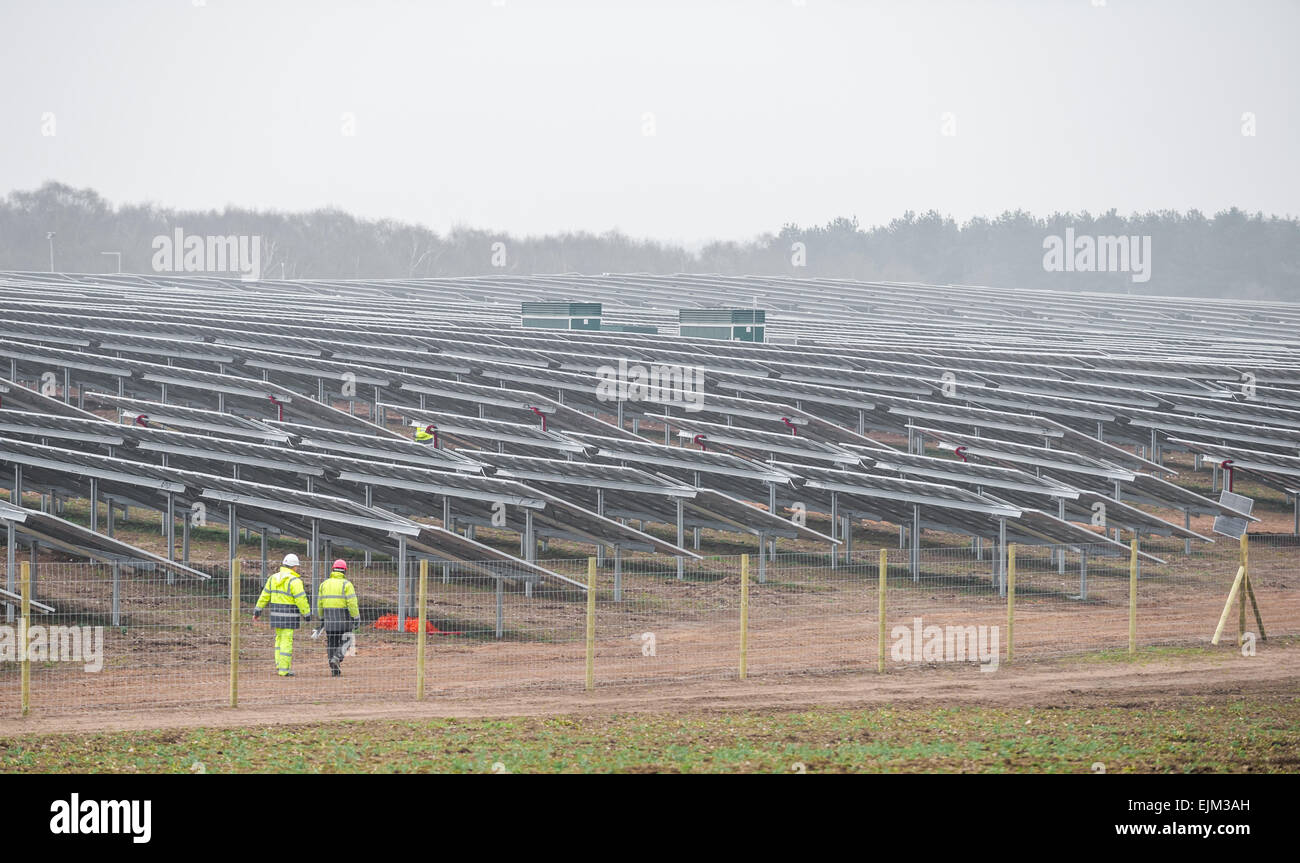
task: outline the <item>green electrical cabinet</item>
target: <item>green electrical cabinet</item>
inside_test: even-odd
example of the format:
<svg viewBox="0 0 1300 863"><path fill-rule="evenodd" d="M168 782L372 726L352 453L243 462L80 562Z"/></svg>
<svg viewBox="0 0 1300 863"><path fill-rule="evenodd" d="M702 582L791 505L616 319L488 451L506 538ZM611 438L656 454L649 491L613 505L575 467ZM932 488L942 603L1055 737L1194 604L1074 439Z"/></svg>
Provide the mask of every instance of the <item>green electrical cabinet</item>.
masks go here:
<svg viewBox="0 0 1300 863"><path fill-rule="evenodd" d="M571 330L601 330L602 303L524 302L521 307L522 323L523 327L534 327Z"/></svg>
<svg viewBox="0 0 1300 863"><path fill-rule="evenodd" d="M681 309L679 313L679 333L684 337L763 342L765 334L765 311L758 309Z"/></svg>

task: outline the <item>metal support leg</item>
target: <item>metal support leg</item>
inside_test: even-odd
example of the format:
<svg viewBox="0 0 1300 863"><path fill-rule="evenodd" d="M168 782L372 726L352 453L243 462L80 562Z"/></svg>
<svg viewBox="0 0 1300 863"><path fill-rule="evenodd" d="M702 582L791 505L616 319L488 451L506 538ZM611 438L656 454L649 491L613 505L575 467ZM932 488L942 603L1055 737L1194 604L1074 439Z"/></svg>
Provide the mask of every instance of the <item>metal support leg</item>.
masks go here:
<svg viewBox="0 0 1300 863"><path fill-rule="evenodd" d="M167 551L166 556L169 561L175 561L175 502L173 493L168 493L167 497L166 520L166 535ZM237 534L233 520L231 526L232 548L237 540ZM230 557L232 560L236 556L232 553Z"/></svg>
<svg viewBox="0 0 1300 863"><path fill-rule="evenodd" d="M11 595L17 593L16 576L16 556L17 532L15 522L6 521L7 544L6 557L6 588ZM7 623L12 623L15 610L13 604L7 604L5 617Z"/></svg>
<svg viewBox="0 0 1300 863"><path fill-rule="evenodd" d="M910 543L910 565L913 581L919 581L920 536L921 532L920 513L920 506L914 503Z"/></svg>
<svg viewBox="0 0 1300 863"><path fill-rule="evenodd" d="M98 482L96 478L92 477L89 480L90 489L89 514L90 528L92 532L98 532L99 521L98 517L99 505Z"/></svg>
<svg viewBox="0 0 1300 863"><path fill-rule="evenodd" d="M533 513L531 509L525 509L525 527L523 536L524 548L524 559L531 563L536 562L536 543L534 529Z"/></svg>
<svg viewBox="0 0 1300 863"><path fill-rule="evenodd" d="M498 577L496 581L496 617L495 636L497 640L503 639L504 607L503 609L504 593L504 578Z"/></svg>
<svg viewBox="0 0 1300 863"><path fill-rule="evenodd" d="M623 598L622 591L622 560L621 547L618 543L613 546L614 568L614 602L622 602Z"/></svg>
<svg viewBox="0 0 1300 863"><path fill-rule="evenodd" d="M1087 600L1087 593L1088 587L1087 582L1088 566L1086 549L1082 549L1080 555L1080 600Z"/></svg>
<svg viewBox="0 0 1300 863"><path fill-rule="evenodd" d="M760 532L759 541L758 568L758 583L766 583L767 563L767 548L766 535Z"/></svg>
<svg viewBox="0 0 1300 863"><path fill-rule="evenodd" d="M605 515L604 489L597 489L596 511L598 515ZM596 549L597 567L605 567L605 546L602 544L597 544Z"/></svg>
<svg viewBox="0 0 1300 863"><path fill-rule="evenodd" d="M367 484L364 489L365 495L365 504L368 508L373 506L373 486ZM369 567L372 562L372 552L367 548L363 553L363 562L364 566Z"/></svg>
<svg viewBox="0 0 1300 863"><path fill-rule="evenodd" d="M318 613L319 609L318 602L318 588L321 580L320 571L320 533L319 520L312 518L311 523L310 553L312 560L311 583L311 595L310 599L313 613ZM405 538L401 537L399 541L399 547L403 556L402 566L405 567Z"/></svg>
<svg viewBox="0 0 1300 863"><path fill-rule="evenodd" d="M397 612L398 624L398 632L405 632L408 605L406 572L407 566L407 551L406 540L404 536L398 536L398 550L396 571L398 594L398 608Z"/></svg>
<svg viewBox="0 0 1300 863"><path fill-rule="evenodd" d="M681 498L676 498L676 543L679 548L684 544L684 500ZM684 578L684 558L679 555L676 558L676 564L677 578L680 580Z"/></svg>
<svg viewBox="0 0 1300 863"><path fill-rule="evenodd" d="M120 563L114 561L111 566L112 578L112 592L111 605L110 624L115 627L121 625L120 579L121 573Z"/></svg>
<svg viewBox="0 0 1300 863"><path fill-rule="evenodd" d="M1057 547L1055 552L1057 556L1058 574L1064 576L1066 567L1066 547L1062 545ZM1065 499L1061 497L1058 501L1058 516L1063 522L1065 519Z"/></svg>
<svg viewBox="0 0 1300 863"><path fill-rule="evenodd" d="M999 591L999 595L1005 596L1006 588L1007 558L1006 519L1000 517L999 522L998 553L998 564L999 576L998 581Z"/></svg>
<svg viewBox="0 0 1300 863"><path fill-rule="evenodd" d="M831 568L836 569L838 565L837 554L837 548L834 541L837 537L839 516L838 513L838 497L836 492L832 491L831 496L830 529L830 533L832 541L830 545L830 554Z"/></svg>

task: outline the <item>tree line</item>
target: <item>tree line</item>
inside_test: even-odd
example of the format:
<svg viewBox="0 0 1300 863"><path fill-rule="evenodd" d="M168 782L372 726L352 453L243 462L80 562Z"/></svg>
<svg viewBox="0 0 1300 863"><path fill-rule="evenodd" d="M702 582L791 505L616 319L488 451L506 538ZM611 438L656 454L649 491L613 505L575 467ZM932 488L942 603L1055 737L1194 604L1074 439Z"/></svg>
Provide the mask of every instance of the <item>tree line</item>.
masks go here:
<svg viewBox="0 0 1300 863"><path fill-rule="evenodd" d="M628 272L661 273L683 272L908 281L1189 296L1300 301L1300 220L1230 209L1208 216L1196 210L1120 214L1055 213L1045 217L1015 210L962 223L936 212L907 212L885 224L865 227L851 217L808 228L792 224L743 242L711 242L696 250L612 232L517 237L474 228L457 228L443 234L404 221L359 219L335 208L296 213L228 207L222 210L178 210L150 204L111 204L93 190L49 182L32 191L14 191L0 202L0 270L49 271L52 244L55 269L62 272L107 273L122 272L157 272L157 238L183 235L260 237L260 268L264 278L414 278L475 275ZM1133 239L1116 258L1116 237Z"/></svg>

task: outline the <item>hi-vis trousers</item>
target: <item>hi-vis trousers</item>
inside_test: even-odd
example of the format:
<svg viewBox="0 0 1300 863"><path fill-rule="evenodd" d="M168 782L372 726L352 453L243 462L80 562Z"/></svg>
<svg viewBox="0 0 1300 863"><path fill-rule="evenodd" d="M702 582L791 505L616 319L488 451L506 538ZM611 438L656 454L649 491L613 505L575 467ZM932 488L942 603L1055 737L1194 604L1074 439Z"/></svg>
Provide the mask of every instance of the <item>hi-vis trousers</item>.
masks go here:
<svg viewBox="0 0 1300 863"><path fill-rule="evenodd" d="M278 674L285 677L291 673L292 665L294 630L289 628L276 628L275 633L275 662Z"/></svg>

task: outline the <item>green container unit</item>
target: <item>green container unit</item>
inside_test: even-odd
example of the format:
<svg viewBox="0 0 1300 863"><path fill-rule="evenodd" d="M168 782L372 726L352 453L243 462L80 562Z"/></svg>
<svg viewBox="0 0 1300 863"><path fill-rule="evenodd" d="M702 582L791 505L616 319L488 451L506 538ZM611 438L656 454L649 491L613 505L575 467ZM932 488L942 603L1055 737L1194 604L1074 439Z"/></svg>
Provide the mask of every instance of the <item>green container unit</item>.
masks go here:
<svg viewBox="0 0 1300 863"><path fill-rule="evenodd" d="M523 327L534 327L571 330L601 330L602 303L528 302L523 302L521 309Z"/></svg>
<svg viewBox="0 0 1300 863"><path fill-rule="evenodd" d="M609 332L635 333L646 334L658 334L658 327L647 325L619 324L614 324L602 323L602 331Z"/></svg>
<svg viewBox="0 0 1300 863"><path fill-rule="evenodd" d="M679 313L679 331L681 336L686 337L763 342L765 331L765 311L757 309L681 309Z"/></svg>

